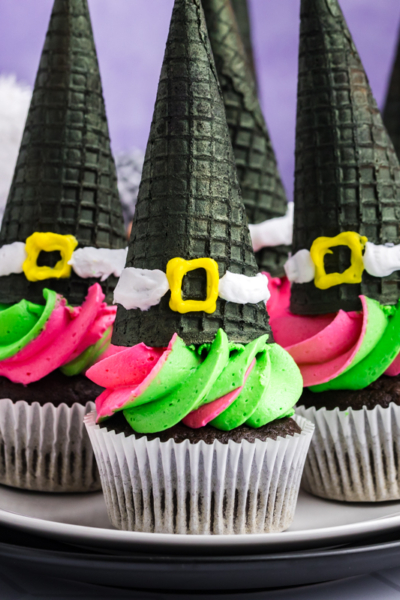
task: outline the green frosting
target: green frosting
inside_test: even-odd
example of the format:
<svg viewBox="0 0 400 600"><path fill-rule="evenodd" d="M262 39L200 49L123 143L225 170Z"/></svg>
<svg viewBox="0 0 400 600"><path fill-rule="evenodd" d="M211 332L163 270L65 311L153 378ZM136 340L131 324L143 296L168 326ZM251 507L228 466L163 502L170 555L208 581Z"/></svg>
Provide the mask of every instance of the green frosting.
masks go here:
<svg viewBox="0 0 400 600"><path fill-rule="evenodd" d="M257 428L265 425L273 420L293 415L294 411L293 407L302 394L303 388L303 382L301 374L290 355L280 346L276 344L271 344L269 353L270 363L270 375L269 384L264 394L253 413L246 422L246 425Z"/></svg>
<svg viewBox="0 0 400 600"><path fill-rule="evenodd" d="M181 383L179 387L170 394L159 400L132 409L124 410L124 415L128 422L134 430L140 433L153 433L162 431L176 425L190 412L198 407L206 396L228 361L229 357L228 339L224 331L219 329L207 357L194 373Z"/></svg>
<svg viewBox="0 0 400 600"><path fill-rule="evenodd" d="M62 366L60 369L66 376L73 376L84 372L98 360L103 353L107 350L110 345L111 341L106 342L107 337L110 336L112 327L109 327L97 343L89 347L73 360Z"/></svg>
<svg viewBox="0 0 400 600"><path fill-rule="evenodd" d="M387 324L383 331L376 326L375 335L378 338L364 357L353 366L354 362L343 374L326 383L310 387L311 391L320 392L335 389L363 389L379 378L386 370L397 356L400 351L400 308L398 304L394 315L386 322ZM386 317L385 311L380 307L382 314ZM380 327L382 327L384 321L380 321ZM371 321L368 317L368 323ZM370 303L375 301L369 300Z"/></svg>
<svg viewBox="0 0 400 600"><path fill-rule="evenodd" d="M174 343L177 351L174 359L174 349L152 382L139 397L133 400L134 407L124 407L124 415L131 427L139 433L156 433L174 426L193 411L206 404L214 401L243 386L243 388L237 397L224 411L211 421L210 425L223 430L231 430L245 423L254 428L260 427L273 420L292 415L294 406L302 392L302 378L299 370L292 358L285 350L276 344L267 344L267 336L262 336L244 347L230 347L225 333L220 328L210 348L203 348L202 356L207 355L199 365L199 354L194 349L186 347L182 341ZM176 379L173 371L174 365L178 367L180 374L180 385L176 386ZM255 357L256 361L246 381L245 374ZM168 389L167 382L170 386L172 381L175 385L174 389ZM188 376L188 361L193 372ZM197 363L193 363L193 356L197 357Z"/></svg>
<svg viewBox="0 0 400 600"><path fill-rule="evenodd" d="M40 334L56 305L57 293L45 288L42 292L46 302L45 306L32 303L24 300L12 305L0 305L0 360L4 360L13 356L16 354Z"/></svg>
<svg viewBox="0 0 400 600"><path fill-rule="evenodd" d="M211 421L211 425L219 429L226 430L230 430L240 426L249 418L256 409L265 394L269 384L271 368L269 354L267 347L265 346L257 358L256 363L251 372L243 389L235 401L217 417Z"/></svg>
<svg viewBox="0 0 400 600"><path fill-rule="evenodd" d="M265 348L266 343L268 339L268 335L263 335L244 347L233 347L233 357L230 356L229 362L213 386L204 403L207 403L217 399L242 386L243 386L246 372L256 355Z"/></svg>
<svg viewBox="0 0 400 600"><path fill-rule="evenodd" d="M133 405L137 407L159 399L169 394L179 386L196 370L200 362L200 358L194 350L186 346L182 339L177 337L169 354L164 364L158 373L150 383L144 390L139 397L134 399L134 401L126 405L126 409Z"/></svg>

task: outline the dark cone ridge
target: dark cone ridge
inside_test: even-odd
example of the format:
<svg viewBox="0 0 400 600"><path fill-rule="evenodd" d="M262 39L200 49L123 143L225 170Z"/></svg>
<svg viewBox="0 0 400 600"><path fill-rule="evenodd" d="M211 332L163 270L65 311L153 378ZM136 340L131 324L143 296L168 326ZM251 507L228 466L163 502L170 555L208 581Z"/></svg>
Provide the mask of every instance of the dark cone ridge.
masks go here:
<svg viewBox="0 0 400 600"><path fill-rule="evenodd" d="M249 223L256 224L268 219L285 215L287 208L287 200L278 170L277 164L267 128L260 107L254 80L249 70L246 55L230 0L203 0L203 6L216 66L223 95L228 124L244 203ZM265 247L255 254L260 270L267 270L274 276L284 276L283 266L287 259L290 248L286 246Z"/></svg>
<svg viewBox="0 0 400 600"><path fill-rule="evenodd" d="M257 75L256 71L252 40L252 33L250 16L249 11L248 0L230 0L235 14L238 27L240 34L246 53L248 61L256 85L257 87Z"/></svg>
<svg viewBox="0 0 400 600"><path fill-rule="evenodd" d="M295 203L293 254L302 249L309 249L316 238L322 236L333 237L344 231L356 231L375 244L399 243L400 193L400 168L393 146L385 129L361 62L337 0L301 0L301 21L296 142ZM371 276L364 270L361 284L342 284L322 291L312 283L292 285L291 310L299 314L320 314L333 312L342 309L348 311L360 309L359 295L363 294L384 304L395 304L399 298L400 272L381 279ZM350 264L348 249L340 246L325 261L326 273L343 272Z"/></svg>
<svg viewBox="0 0 400 600"><path fill-rule="evenodd" d="M23 242L36 231L75 235L79 242L79 247L122 248L126 246L122 214L116 182L115 166L110 147L109 135L96 52L88 8L86 0L55 0L36 79L31 103L14 175L3 219L0 236L0 246L17 241ZM64 295L71 304L82 304L88 289L98 279L82 279L73 273L70 278L30 282L21 274L1 278L0 303L14 303L24 298L37 303L43 303L42 289L48 287ZM102 285L108 300L112 302L112 293L117 280L111 275Z"/></svg>
<svg viewBox="0 0 400 600"><path fill-rule="evenodd" d="M221 278L227 270L249 276L255 276L258 269L252 249L245 211L241 198L221 93L209 42L200 0L175 0L175 2L159 85L129 246L127 267L165 270L169 259L179 257L187 260L209 256L217 261ZM230 339L246 343L269 331L268 320L264 303L241 305L218 299L216 313L194 312L182 314L169 309L170 291L157 304L147 311L118 309L113 338L113 344L129 346L142 342L150 346L166 346L175 332L188 344L200 344L212 341L218 329L223 328ZM205 299L206 279L204 270L195 270L184 277L183 298L198 300Z"/></svg>
<svg viewBox="0 0 400 600"><path fill-rule="evenodd" d="M386 128L395 148L398 158L400 158L400 31L396 56L393 66L387 93L384 111L383 112L383 121Z"/></svg>

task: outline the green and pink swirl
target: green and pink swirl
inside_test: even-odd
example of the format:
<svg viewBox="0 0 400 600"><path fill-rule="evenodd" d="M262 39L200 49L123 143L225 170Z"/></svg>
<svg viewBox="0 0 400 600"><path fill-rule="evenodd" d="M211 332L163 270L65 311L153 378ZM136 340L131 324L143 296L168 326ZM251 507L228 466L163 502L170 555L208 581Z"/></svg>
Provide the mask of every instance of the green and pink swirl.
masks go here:
<svg viewBox="0 0 400 600"><path fill-rule="evenodd" d="M34 304L25 300L13 305L0 305L0 376L4 376L15 383L28 384L41 379L59 367L67 375L74 375L82 372L96 361L106 352L111 340L112 328L115 319L116 307L108 306L103 302L104 298L100 285L96 283L89 288L87 297L81 307L70 307L63 297L48 289L43 290L45 305Z"/></svg>
<svg viewBox="0 0 400 600"><path fill-rule="evenodd" d="M385 306L364 296L360 296L362 310L358 312L346 312L341 310L333 314L310 316L299 316L289 312L290 286L288 280L270 279L269 286L271 297L267 305L275 341L279 344L293 357L303 376L304 386L316 392L335 389L352 390L363 389L383 375L394 376L400 374L400 303L396 306Z"/></svg>

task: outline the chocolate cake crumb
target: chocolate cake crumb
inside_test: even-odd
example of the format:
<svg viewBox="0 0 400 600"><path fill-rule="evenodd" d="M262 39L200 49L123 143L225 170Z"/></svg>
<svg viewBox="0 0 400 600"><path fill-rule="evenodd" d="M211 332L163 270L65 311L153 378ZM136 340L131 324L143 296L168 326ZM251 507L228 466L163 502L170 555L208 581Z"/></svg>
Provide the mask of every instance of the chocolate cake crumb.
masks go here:
<svg viewBox="0 0 400 600"><path fill-rule="evenodd" d="M77 375L70 377L65 375L58 370L51 373L38 381L25 385L12 382L5 377L0 376L0 399L8 398L15 402L19 400L23 400L30 404L37 402L42 406L47 403L51 403L55 406L65 403L69 407L76 403L83 405L90 401L94 402L97 397L102 393L103 388L95 384L83 375Z"/></svg>
<svg viewBox="0 0 400 600"><path fill-rule="evenodd" d="M388 409L390 402L400 406L400 375L394 377L382 376L365 388L360 390L331 390L318 393L313 392L305 388L301 397L298 402L298 406L303 405L305 408L314 407L318 409L324 407L328 410L333 410L337 407L341 410L345 410L349 408L356 410L361 410L364 406L370 410L378 405Z"/></svg>
<svg viewBox="0 0 400 600"><path fill-rule="evenodd" d="M226 445L230 440L239 443L244 439L253 444L257 438L262 441L269 439L276 440L278 436L284 437L288 435L292 436L296 433L301 433L301 429L295 421L291 418L284 418L273 421L264 426L257 429L243 425L230 431L222 431L217 429L210 425L196 429L192 429L181 423L178 424L173 427L158 433L144 434L135 432L127 422L122 412L119 412L108 419L103 421L99 426L115 433L123 433L127 437L133 435L137 438L146 437L149 441L159 438L161 442L165 442L172 438L176 443L181 443L187 439L190 443L194 444L200 441L211 444L216 440Z"/></svg>

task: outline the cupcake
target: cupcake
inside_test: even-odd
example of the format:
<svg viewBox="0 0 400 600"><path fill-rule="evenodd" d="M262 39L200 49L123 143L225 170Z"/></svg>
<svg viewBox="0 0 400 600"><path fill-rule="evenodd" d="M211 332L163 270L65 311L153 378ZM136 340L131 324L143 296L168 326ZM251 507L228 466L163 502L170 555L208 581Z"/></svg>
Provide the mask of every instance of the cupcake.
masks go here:
<svg viewBox="0 0 400 600"><path fill-rule="evenodd" d="M99 71L88 9L86 0L55 0L15 171L0 232L0 483L26 489L63 492L98 490L100 483L90 444L83 423L83 416L94 407L93 402L102 390L85 377L83 372L108 350L116 309L103 301L111 302L113 290L126 259L123 222L117 189L114 163L111 153Z"/></svg>
<svg viewBox="0 0 400 600"><path fill-rule="evenodd" d="M222 91L227 121L235 159L242 196L250 228L253 248L259 269L279 277L284 275L284 265L289 255L293 223L292 204L288 205L287 199L278 169L277 162L268 131L258 100L251 46L247 5L245 0L239 0L232 4L230 0L203 0L202 4L220 85Z"/></svg>
<svg viewBox="0 0 400 600"><path fill-rule="evenodd" d="M274 300L270 307L271 325L276 341L290 353L301 370L305 388L296 413L314 422L316 428L304 472L303 486L308 492L330 499L358 502L396 500L400 499L399 390L400 358L399 262L400 166L369 86L368 80L337 1L302 0L301 20L296 149L295 199L293 254L286 265L286 271L292 283L291 289L276 282L272 285Z"/></svg>
<svg viewBox="0 0 400 600"><path fill-rule="evenodd" d="M84 419L96 456L111 523L117 528L146 532L211 534L281 531L289 526L293 518L303 466L313 428L305 419L293 416L293 407L303 389L300 373L292 358L279 345L268 343L270 330L264 302L269 298L268 279L258 272L247 226L225 114L200 0L176 0L173 13L143 170L126 263L113 297L118 304L111 354L89 369L86 375L105 390L96 401L97 411Z"/></svg>

